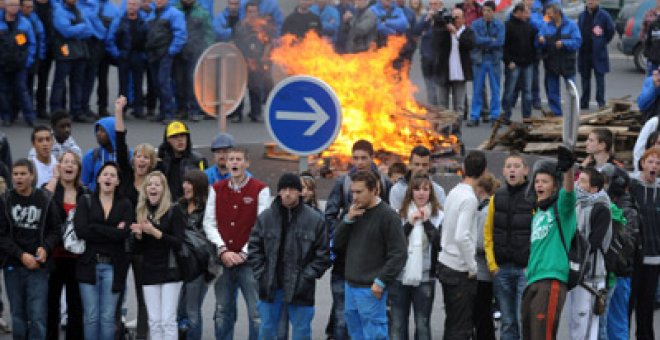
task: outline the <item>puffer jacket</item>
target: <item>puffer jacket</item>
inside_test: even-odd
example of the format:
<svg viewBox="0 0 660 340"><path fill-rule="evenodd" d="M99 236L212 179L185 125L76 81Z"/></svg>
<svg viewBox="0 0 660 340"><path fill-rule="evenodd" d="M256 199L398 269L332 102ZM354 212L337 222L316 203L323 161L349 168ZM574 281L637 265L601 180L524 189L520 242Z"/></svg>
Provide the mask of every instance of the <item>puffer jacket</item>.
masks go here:
<svg viewBox="0 0 660 340"><path fill-rule="evenodd" d="M145 47L150 61L155 61L167 56L171 57L180 53L188 38L185 17L179 10L168 4L161 8L155 8L149 13L145 19L149 27L146 43Z"/></svg>
<svg viewBox="0 0 660 340"><path fill-rule="evenodd" d="M544 24L538 34L535 44L542 49L544 57L544 65L546 70L566 77L575 75L577 67L577 52L582 42L580 30L575 22L564 16L560 27L556 27L553 21L551 21ZM560 39L562 43L562 48L557 49L555 44ZM538 40L539 36L543 36L545 40L544 44L540 44Z"/></svg>
<svg viewBox="0 0 660 340"><path fill-rule="evenodd" d="M327 228L320 214L312 208L300 202L297 206L292 209L284 208L279 197L273 201L270 208L259 215L250 236L248 247L248 262L252 268L258 284L259 296L261 300L272 302L275 297L275 291L280 281L284 302L298 305L313 306L314 302L316 282L330 266L330 260ZM287 223L283 240L283 223ZM280 250L282 243L285 248Z"/></svg>

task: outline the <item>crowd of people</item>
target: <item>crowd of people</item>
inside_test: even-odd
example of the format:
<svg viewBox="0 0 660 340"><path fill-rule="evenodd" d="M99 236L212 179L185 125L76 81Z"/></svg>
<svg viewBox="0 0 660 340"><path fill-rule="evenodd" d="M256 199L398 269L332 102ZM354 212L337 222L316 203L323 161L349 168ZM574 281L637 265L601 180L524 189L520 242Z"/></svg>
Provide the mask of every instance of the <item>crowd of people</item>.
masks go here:
<svg viewBox="0 0 660 340"><path fill-rule="evenodd" d="M645 139L633 176L623 169L612 153L613 134L606 128L592 129L586 142L587 158L578 165L572 151L560 146L557 161L540 160L531 165L528 157L514 152L508 155L498 177L481 151L469 151L462 163L462 181L447 192L430 177L431 151L423 145L412 145L407 165L395 162L383 173L376 164L373 144L363 139L353 143L350 171L336 179L324 207L317 200L315 177L309 173L280 175L273 200L269 186L249 173L250 155L225 132L212 140L213 166L192 147L192 134L186 123L175 119L165 127L162 144L157 148L147 143L127 146L125 117L126 97L117 98L113 117L104 117L93 125L98 145L83 152L72 136L71 117L63 111L52 117L51 127L39 125L32 130L29 156L12 162L9 141L0 135L0 192L0 251L12 325L0 324L17 339L57 339L60 333L62 292L66 293L66 339L113 339L127 328L123 320L129 267L133 273L138 313L134 331L137 339L201 339L205 314L201 311L209 287L213 285L215 298L214 326L216 339L233 339L239 289L246 302L249 339L311 338L317 281L330 269L330 291L333 301L325 334L330 339L407 339L411 313L414 317L414 338L433 338L431 326L437 279L440 283L445 314L444 337L448 339L495 339L494 302L501 313L499 339L555 339L562 313L568 314L570 339L629 339L631 315L634 311L637 339L654 339L653 312L660 268L660 214L660 138L656 130ZM582 276L574 283L569 259L578 235L586 244ZM653 73L649 86L660 87L660 73ZM660 100L660 90L650 99L645 91L638 100ZM645 129L657 124L657 115L647 121ZM630 248L611 248L627 241Z"/></svg>
<svg viewBox="0 0 660 340"><path fill-rule="evenodd" d="M33 127L36 118L46 118L60 110L68 110L74 122L91 122L108 115L108 77L110 66L116 66L118 73L118 93L130 99L127 108L135 118L143 119L148 116L167 125L174 118L197 121L204 117L195 98L193 82L194 67L202 52L215 41L232 42L241 50L248 63L248 115L252 121L261 121L261 108L273 86L270 52L284 34L302 38L311 30L331 42L338 53L357 53L386 45L390 36L404 36L407 41L393 65L407 71L418 45L428 104L449 108L469 114L468 126L499 119L505 124L510 123L512 109L520 95L523 119L530 117L533 109L541 109L539 66L543 62L545 73L544 81L550 112L561 116L560 78L574 80L579 71L582 82L581 109L589 109L592 72L596 81L595 97L599 108L605 105L605 74L609 72L608 44L614 36L614 25L609 13L599 7L599 0L589 0L576 22L564 15L558 0L524 0L512 6L510 13L496 14L496 2L467 0L447 9L441 0L428 0L428 6L419 0L342 0L337 5L328 0L299 0L293 12L285 17L276 0L228 0L227 7L216 13L215 2L208 0L125 0L118 6L107 0L5 0L0 23L4 48L0 54L2 68L0 106L3 126L11 126L21 112L26 123ZM237 122L242 121L243 103L230 117ZM96 83L97 110L93 111L89 103ZM471 80L473 96L468 106L466 86ZM648 43L649 60L653 62L654 48ZM55 67L52 81L49 77L53 63ZM148 91L142 93L145 79Z"/></svg>

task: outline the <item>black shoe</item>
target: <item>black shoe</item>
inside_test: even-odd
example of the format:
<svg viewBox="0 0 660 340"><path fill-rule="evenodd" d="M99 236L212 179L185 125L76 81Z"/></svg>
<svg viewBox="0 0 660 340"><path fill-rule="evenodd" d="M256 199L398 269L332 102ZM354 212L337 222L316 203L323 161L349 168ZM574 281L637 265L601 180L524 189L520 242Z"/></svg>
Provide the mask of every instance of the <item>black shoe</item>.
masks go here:
<svg viewBox="0 0 660 340"><path fill-rule="evenodd" d="M164 117L160 116L161 115L157 115L155 116L150 118L149 120L152 122L162 122L164 121Z"/></svg>
<svg viewBox="0 0 660 340"><path fill-rule="evenodd" d="M231 119L231 122L234 123L241 123L242 121L242 116L243 115L239 114L237 115Z"/></svg>
<svg viewBox="0 0 660 340"><path fill-rule="evenodd" d="M249 116L251 122L263 122L262 118L258 116Z"/></svg>
<svg viewBox="0 0 660 340"><path fill-rule="evenodd" d="M503 125L507 126L511 125L511 120L506 118L502 118L500 121L500 124Z"/></svg>
<svg viewBox="0 0 660 340"><path fill-rule="evenodd" d="M487 123L491 121L491 120L489 116L482 116L482 121L483 123Z"/></svg>
<svg viewBox="0 0 660 340"><path fill-rule="evenodd" d="M155 108L147 108L146 116L151 117L151 116L155 116Z"/></svg>
<svg viewBox="0 0 660 340"><path fill-rule="evenodd" d="M26 119L25 121L27 125L27 126L32 127L34 127L34 120L32 119Z"/></svg>
<svg viewBox="0 0 660 340"><path fill-rule="evenodd" d="M108 111L106 110L108 109L99 109L99 117L103 118L104 117L109 117L110 115Z"/></svg>
<svg viewBox="0 0 660 340"><path fill-rule="evenodd" d="M586 105L581 104L580 106L580 110L587 110L589 109L589 105L588 104Z"/></svg>
<svg viewBox="0 0 660 340"><path fill-rule="evenodd" d="M139 112L136 112L134 111L130 114L134 117L133 118L141 120L145 119L146 117L143 113Z"/></svg>
<svg viewBox="0 0 660 340"><path fill-rule="evenodd" d="M479 126L479 120L472 120L472 119L467 122L467 127L475 127Z"/></svg>
<svg viewBox="0 0 660 340"><path fill-rule="evenodd" d="M203 118L202 114L198 113L193 113L191 114L190 115L190 121L194 122L198 122L202 120Z"/></svg>

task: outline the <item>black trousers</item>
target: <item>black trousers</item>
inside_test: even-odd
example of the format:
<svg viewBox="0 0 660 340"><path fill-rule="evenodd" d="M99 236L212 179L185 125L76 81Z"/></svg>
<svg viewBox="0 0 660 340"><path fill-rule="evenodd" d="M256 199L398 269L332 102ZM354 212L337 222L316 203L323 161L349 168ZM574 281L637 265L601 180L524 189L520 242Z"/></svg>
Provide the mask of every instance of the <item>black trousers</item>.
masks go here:
<svg viewBox="0 0 660 340"><path fill-rule="evenodd" d="M440 268L438 272L439 280L442 286L446 317L445 322L445 329L444 340L467 340L472 338L473 326L474 301L477 294L477 282L476 278L468 278L468 273L456 271L439 263Z"/></svg>
<svg viewBox="0 0 660 340"><path fill-rule="evenodd" d="M636 319L636 340L655 340L654 334L653 323L654 306L655 298L658 282L658 276L660 273L660 265L649 265L641 264L641 258L636 265L633 274L631 286L630 313L634 308Z"/></svg>
<svg viewBox="0 0 660 340"><path fill-rule="evenodd" d="M66 332L65 340L75 340L84 338L83 331L83 310L79 288L79 284L76 278L76 268L77 258L58 257L53 259L53 269L50 274L49 279L48 306L47 340L56 340L59 338L60 316L60 303L62 288L66 286L67 319Z"/></svg>
<svg viewBox="0 0 660 340"><path fill-rule="evenodd" d="M474 303L474 325L475 333L474 340L496 340L492 314L493 296L493 284L489 281L478 281L476 297Z"/></svg>

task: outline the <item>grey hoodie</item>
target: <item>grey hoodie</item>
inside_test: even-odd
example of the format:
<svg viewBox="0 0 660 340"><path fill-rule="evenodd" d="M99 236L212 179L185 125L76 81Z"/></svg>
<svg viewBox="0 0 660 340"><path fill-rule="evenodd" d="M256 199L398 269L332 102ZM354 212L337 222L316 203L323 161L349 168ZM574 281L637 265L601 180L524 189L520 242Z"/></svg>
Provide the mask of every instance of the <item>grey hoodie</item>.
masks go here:
<svg viewBox="0 0 660 340"><path fill-rule="evenodd" d="M634 198L638 205L642 223L641 227L642 241L643 263L649 265L660 265L660 186L657 181L651 184L641 180L639 175L634 175L630 185L630 195Z"/></svg>

